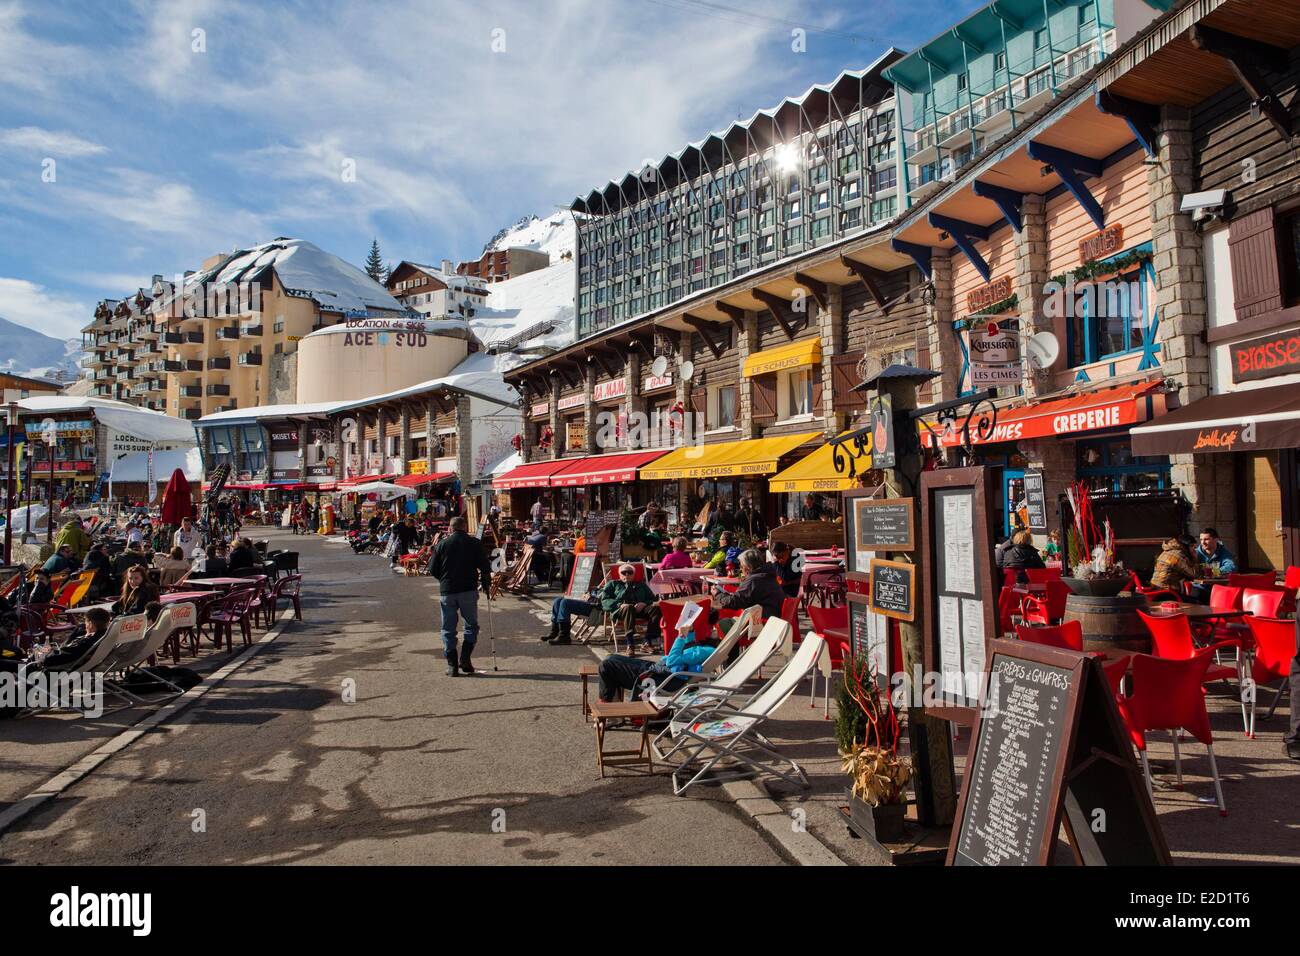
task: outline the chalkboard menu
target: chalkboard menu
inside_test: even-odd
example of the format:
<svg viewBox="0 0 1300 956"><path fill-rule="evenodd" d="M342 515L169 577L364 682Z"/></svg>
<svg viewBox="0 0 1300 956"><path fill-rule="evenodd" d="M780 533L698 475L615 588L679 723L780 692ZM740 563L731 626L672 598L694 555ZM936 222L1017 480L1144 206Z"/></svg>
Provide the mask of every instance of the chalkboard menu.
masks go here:
<svg viewBox="0 0 1300 956"><path fill-rule="evenodd" d="M887 689L893 670L889 655L890 650L888 618L872 612L868 604L856 596L850 595L848 604L850 639L850 645L853 657L867 659L882 691Z"/></svg>
<svg viewBox="0 0 1300 956"><path fill-rule="evenodd" d="M1029 527L1030 531L1043 532L1048 530L1047 504L1045 495L1043 473L1039 471L1027 471L1024 476L1024 485Z"/></svg>
<svg viewBox="0 0 1300 956"><path fill-rule="evenodd" d="M911 551L915 548L914 529L915 506L913 498L879 499L862 497L849 500L856 550Z"/></svg>
<svg viewBox="0 0 1300 956"><path fill-rule="evenodd" d="M621 542L620 515L616 510L588 513L584 527L584 533L588 548L596 548L600 533L608 528L608 542L604 555L611 564L621 560Z"/></svg>
<svg viewBox="0 0 1300 956"><path fill-rule="evenodd" d="M997 484L986 467L938 469L921 474L922 521L924 553L922 591L926 670L941 675L938 690L943 702L930 710L940 717L968 724L973 720L980 678L986 663L986 641L997 636L996 596L993 569L991 517L993 511L990 495Z"/></svg>
<svg viewBox="0 0 1300 956"><path fill-rule="evenodd" d="M1098 661L1079 653L1015 641L990 641L990 656L948 854L949 865L1045 865L1053 861L1059 827L1064 823L1076 862L1083 865L1166 865L1170 859L1148 792L1138 770L1112 694Z"/></svg>
<svg viewBox="0 0 1300 956"><path fill-rule="evenodd" d="M870 562L870 605L872 610L879 614L907 621L914 621L916 608L915 565L907 563L877 559Z"/></svg>
<svg viewBox="0 0 1300 956"><path fill-rule="evenodd" d="M572 573L564 596L581 600L586 600L591 590L598 582L603 574L598 554L594 552L580 552L575 555Z"/></svg>

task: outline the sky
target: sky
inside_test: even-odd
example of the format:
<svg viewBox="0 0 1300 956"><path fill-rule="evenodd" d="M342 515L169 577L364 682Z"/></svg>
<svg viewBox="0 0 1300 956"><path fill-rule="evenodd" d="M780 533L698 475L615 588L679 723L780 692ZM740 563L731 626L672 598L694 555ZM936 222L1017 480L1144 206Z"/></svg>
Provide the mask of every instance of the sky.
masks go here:
<svg viewBox="0 0 1300 956"><path fill-rule="evenodd" d="M304 238L360 266L375 238L388 262L475 258L495 232L528 215L546 216L606 182L841 72L868 64L891 46L909 50L983 4L975 0L403 0L357 3L344 0L99 0L0 0L0 316L60 338L76 336L99 299L132 293L157 273L172 277L216 254L286 236Z"/></svg>

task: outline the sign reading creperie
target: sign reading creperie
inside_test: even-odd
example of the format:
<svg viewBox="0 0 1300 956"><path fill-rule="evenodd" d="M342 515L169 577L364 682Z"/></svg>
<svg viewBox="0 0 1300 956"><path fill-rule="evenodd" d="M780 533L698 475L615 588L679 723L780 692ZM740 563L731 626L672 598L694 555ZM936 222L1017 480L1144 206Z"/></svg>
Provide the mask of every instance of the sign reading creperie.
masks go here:
<svg viewBox="0 0 1300 956"><path fill-rule="evenodd" d="M1153 386L1146 385L1135 388L1116 389L1108 395L1083 395L1068 399L1060 399L1021 409L1002 409L991 433L985 437L978 436L973 422L970 430L972 444L989 444L1110 429L1132 425L1144 419L1145 395ZM961 434L953 434L942 437L942 445L952 447L961 444Z"/></svg>

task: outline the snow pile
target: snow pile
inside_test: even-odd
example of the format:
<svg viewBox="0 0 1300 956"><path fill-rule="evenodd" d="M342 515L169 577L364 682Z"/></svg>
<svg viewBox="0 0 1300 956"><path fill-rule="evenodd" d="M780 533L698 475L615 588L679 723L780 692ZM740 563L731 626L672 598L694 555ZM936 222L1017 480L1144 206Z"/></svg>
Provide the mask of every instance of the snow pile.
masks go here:
<svg viewBox="0 0 1300 956"><path fill-rule="evenodd" d="M221 284L253 281L272 269L288 292L313 299L324 309L341 312L373 309L403 312L404 308L382 285L374 281L361 269L307 241L281 237L248 250L237 251L213 269L195 274L187 279L187 286L201 282Z"/></svg>

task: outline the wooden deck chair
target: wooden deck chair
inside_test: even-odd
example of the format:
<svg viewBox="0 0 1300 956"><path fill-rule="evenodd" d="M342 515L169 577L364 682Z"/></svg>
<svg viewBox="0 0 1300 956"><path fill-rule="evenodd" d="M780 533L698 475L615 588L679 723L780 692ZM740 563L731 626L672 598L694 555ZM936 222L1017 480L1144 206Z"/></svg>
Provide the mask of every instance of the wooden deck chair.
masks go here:
<svg viewBox="0 0 1300 956"><path fill-rule="evenodd" d="M674 737L675 731L685 726L701 714L734 697L747 695L745 684L756 675L770 657L788 641L790 627L787 621L777 618L769 618L759 633L728 668L711 681L691 683L677 690L664 704L662 709L671 714L669 725L654 738L651 745L659 758L663 759L676 750L676 746L666 752L660 750L660 744Z"/></svg>
<svg viewBox="0 0 1300 956"><path fill-rule="evenodd" d="M23 574L20 570L12 576L0 589L0 599L6 598L16 590L23 581Z"/></svg>
<svg viewBox="0 0 1300 956"><path fill-rule="evenodd" d="M83 600L90 589L95 577L95 571L86 571L78 574L66 583L52 602L66 610L77 606Z"/></svg>
<svg viewBox="0 0 1300 956"><path fill-rule="evenodd" d="M786 700L794 694L802 680L812 673L825 649L825 640L819 635L809 632L789 662L757 693L737 711L721 705L678 729L674 736L684 744L682 762L675 767L672 774L674 795L680 796L707 776L710 782L744 779L767 774L802 788L810 786L807 775L795 761L782 755L762 732L763 726ZM720 768L721 761L729 762Z"/></svg>
<svg viewBox="0 0 1300 956"><path fill-rule="evenodd" d="M84 674L104 673L104 664L112 655L119 644L129 644L140 640L144 634L147 622L144 614L137 615L121 615L113 619L104 635L81 659L69 662L62 666L45 669L50 673L80 672ZM51 706L49 710L64 710L71 709Z"/></svg>
<svg viewBox="0 0 1300 956"><path fill-rule="evenodd" d="M532 592L528 581L534 550L533 546L525 544L514 562L503 571L492 576L492 594L494 598L502 591L519 594L526 594Z"/></svg>

